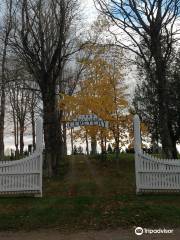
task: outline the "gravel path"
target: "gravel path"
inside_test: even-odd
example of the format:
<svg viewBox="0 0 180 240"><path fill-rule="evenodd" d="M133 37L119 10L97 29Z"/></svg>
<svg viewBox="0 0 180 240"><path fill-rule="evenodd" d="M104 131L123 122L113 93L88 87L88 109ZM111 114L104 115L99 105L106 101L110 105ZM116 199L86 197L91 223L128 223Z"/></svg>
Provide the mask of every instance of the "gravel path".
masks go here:
<svg viewBox="0 0 180 240"><path fill-rule="evenodd" d="M58 230L54 230L50 229L52 230L43 230L27 232L1 232L0 235L0 240L134 240L138 239L147 240L179 240L180 238L180 229L178 229L174 230L174 234L160 234L162 235L156 234L152 235L146 234L142 236L136 236L132 230L130 231L121 229L110 231L97 231L99 232L94 231L84 232L64 234L60 233Z"/></svg>

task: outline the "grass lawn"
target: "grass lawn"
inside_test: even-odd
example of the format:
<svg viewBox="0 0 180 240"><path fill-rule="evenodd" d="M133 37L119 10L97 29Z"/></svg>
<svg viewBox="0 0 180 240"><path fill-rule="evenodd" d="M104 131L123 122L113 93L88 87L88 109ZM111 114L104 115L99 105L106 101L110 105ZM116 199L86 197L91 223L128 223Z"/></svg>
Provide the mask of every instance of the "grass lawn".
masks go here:
<svg viewBox="0 0 180 240"><path fill-rule="evenodd" d="M83 156L68 157L66 164L63 164L61 168L61 176L50 180L44 178L44 196L42 199L38 198L30 198L24 197L14 198L0 198L0 230L29 230L39 228L48 228L53 227L65 231L69 231L112 228L123 227L127 228L135 226L150 227L180 227L180 195L149 195L135 196L135 186L134 163L133 155L122 154L119 164L111 159L104 162L100 160L88 159Z"/></svg>

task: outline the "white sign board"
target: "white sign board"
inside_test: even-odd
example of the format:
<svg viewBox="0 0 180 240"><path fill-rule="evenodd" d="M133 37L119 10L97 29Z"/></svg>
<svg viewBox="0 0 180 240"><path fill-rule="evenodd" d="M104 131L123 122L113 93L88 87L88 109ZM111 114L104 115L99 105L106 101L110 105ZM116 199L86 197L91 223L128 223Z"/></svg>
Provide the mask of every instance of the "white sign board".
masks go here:
<svg viewBox="0 0 180 240"><path fill-rule="evenodd" d="M109 124L108 121L105 121L93 114L89 114L91 115L81 115L78 117L74 119L70 122L67 123L67 128L72 128L82 126L98 126L106 128L108 128Z"/></svg>

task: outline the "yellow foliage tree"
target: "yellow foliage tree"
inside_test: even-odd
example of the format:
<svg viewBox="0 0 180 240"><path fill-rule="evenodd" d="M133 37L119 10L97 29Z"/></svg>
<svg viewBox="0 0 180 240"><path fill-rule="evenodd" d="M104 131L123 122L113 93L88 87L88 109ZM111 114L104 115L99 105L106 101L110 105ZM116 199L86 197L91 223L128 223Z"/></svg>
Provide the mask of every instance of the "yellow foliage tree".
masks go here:
<svg viewBox="0 0 180 240"><path fill-rule="evenodd" d="M100 127L85 127L81 129L84 132L85 136L89 135L92 139L96 137L100 144L103 151L105 142L114 138L115 142L115 148L118 159L120 144L126 144L129 122L128 103L126 97L126 87L123 80L122 65L119 60L122 56L122 51L117 55L117 49L99 45L92 45L88 44L85 51L92 51L93 53L90 59L81 59L81 64L83 64L86 70L84 76L84 78L80 83L78 87L78 92L72 96L64 96L61 102L61 106L67 114L66 115L66 120L72 120L75 116L85 114L94 114L103 119L109 121L109 129L104 129Z"/></svg>

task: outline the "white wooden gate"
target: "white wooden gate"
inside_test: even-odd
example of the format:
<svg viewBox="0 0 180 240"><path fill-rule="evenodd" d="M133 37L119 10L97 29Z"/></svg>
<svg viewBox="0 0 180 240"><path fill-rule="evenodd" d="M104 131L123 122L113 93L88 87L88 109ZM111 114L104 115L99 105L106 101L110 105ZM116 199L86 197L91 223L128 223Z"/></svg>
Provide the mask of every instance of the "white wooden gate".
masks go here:
<svg viewBox="0 0 180 240"><path fill-rule="evenodd" d="M43 140L43 133L42 120L38 119L36 123L36 151L30 156L20 160L10 161L0 161L0 193L1 195L18 194L33 194L33 195L42 197L42 162Z"/></svg>
<svg viewBox="0 0 180 240"><path fill-rule="evenodd" d="M166 159L158 159L148 154L144 153L143 153L141 145L140 122L140 118L136 115L135 114L134 121L134 127L135 147L134 145L135 151L135 160L136 182L136 193L149 192L169 192L176 191L174 192L180 191L180 160Z"/></svg>

